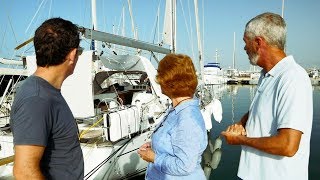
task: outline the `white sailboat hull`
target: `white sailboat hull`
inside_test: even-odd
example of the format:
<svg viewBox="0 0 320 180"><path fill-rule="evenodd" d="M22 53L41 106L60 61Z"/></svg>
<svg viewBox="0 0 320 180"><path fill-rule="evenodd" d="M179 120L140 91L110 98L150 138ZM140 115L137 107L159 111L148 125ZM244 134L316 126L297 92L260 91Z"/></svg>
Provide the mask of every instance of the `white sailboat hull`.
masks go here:
<svg viewBox="0 0 320 180"><path fill-rule="evenodd" d="M150 140L151 131L149 131L138 135L130 139L124 139L112 145L110 144L89 145L85 143L81 143L81 147L83 152L85 168L84 174L86 179L100 179L98 180L107 179L117 179L128 178L143 174L146 169L147 163L140 158L137 153L137 148L142 144ZM13 138L11 134L5 135L0 135L0 143L1 147L0 154L0 159L2 159L14 155L13 146ZM13 166L13 162L8 164L0 166L0 179L14 179L12 174Z"/></svg>
<svg viewBox="0 0 320 180"><path fill-rule="evenodd" d="M138 156L137 151L140 146L144 143L150 141L151 130L130 139L126 139L122 140L117 143L112 147L97 147L99 146L90 147L85 144L82 144L82 148L84 157L85 165L85 179L100 179L98 180L107 179L126 179L131 178L138 175L144 174L147 166L147 162L143 160Z"/></svg>

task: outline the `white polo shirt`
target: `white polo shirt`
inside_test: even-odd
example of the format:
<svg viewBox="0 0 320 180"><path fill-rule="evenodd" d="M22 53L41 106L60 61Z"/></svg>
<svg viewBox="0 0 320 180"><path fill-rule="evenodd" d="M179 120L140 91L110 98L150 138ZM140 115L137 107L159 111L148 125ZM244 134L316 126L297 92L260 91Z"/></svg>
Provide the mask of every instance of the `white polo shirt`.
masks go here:
<svg viewBox="0 0 320 180"><path fill-rule="evenodd" d="M247 137L269 137L275 135L278 129L285 128L289 128L301 131L303 133L298 151L293 157L288 157L269 154L247 146L242 146L240 161L238 171L238 176L243 179L248 180L291 180L295 179L300 180L308 179L308 167L310 147L310 140L312 124L313 105L312 92L312 88L310 80L305 70L295 62L292 56L288 56L279 62L266 74L262 69L256 93L249 110L249 117L246 125Z"/></svg>

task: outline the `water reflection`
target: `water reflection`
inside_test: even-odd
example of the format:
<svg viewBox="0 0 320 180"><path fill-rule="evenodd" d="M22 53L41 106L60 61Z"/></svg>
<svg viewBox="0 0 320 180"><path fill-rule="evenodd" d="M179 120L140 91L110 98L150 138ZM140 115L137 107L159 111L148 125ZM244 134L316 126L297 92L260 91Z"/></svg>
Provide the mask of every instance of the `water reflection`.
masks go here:
<svg viewBox="0 0 320 180"><path fill-rule="evenodd" d="M231 116L231 120L233 124L235 122L239 119L236 119L235 114L235 103L237 103L237 101L243 101L240 99L247 98L248 98L249 102L251 103L254 97L254 95L256 91L256 85L230 85L222 84L220 85L208 85L207 84L206 89L208 89L210 93L210 98L207 99L210 99L215 98L220 100L220 102L223 98L225 100L227 99L232 101L230 102L231 108L231 112L230 110ZM248 94L243 95L244 91L248 91ZM239 95L238 94L239 91L241 91Z"/></svg>
<svg viewBox="0 0 320 180"><path fill-rule="evenodd" d="M211 96L217 99L221 100L221 99L223 95L232 96L236 96L238 93L239 89L249 89L250 100L252 100L254 96L255 91L257 86L255 85L232 85L223 84L219 85L206 85L205 88L209 90L210 90ZM319 85L318 87L320 87Z"/></svg>

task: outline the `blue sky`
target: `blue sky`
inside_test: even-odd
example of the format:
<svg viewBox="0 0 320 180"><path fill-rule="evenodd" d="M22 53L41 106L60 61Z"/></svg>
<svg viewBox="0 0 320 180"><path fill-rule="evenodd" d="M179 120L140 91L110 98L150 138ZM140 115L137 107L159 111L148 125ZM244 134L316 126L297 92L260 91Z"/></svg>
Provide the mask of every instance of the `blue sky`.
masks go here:
<svg viewBox="0 0 320 180"><path fill-rule="evenodd" d="M282 4L282 0L199 0L199 17L201 25L201 32L204 38L204 63L215 62L215 50L217 49L219 53L219 61L224 69L232 65L233 49L233 33L236 32L236 67L244 70L250 67L248 59L243 49L244 45L242 38L246 22L256 15L267 11L281 14ZM25 51L30 54L34 51L32 45L27 46L15 52L13 48L33 35L35 29L46 19L50 17L61 17L69 20L81 26L87 27L91 27L91 7L90 0L31 0L27 1L23 0L4 0L0 2L0 57L13 58L17 59L16 55L21 55ZM284 17L287 23L288 30L287 49L287 54L294 55L295 59L305 68L314 67L320 67L320 52L318 49L318 42L320 42L320 1L312 0L285 0ZM197 46L196 37L193 0L177 0L177 52L187 54L196 60L197 54ZM154 28L159 1L160 3L160 31L162 31L164 4L164 0L131 0L134 19L139 39L148 42L153 42ZM132 37L131 26L128 9L127 0L97 0L97 9L99 30L113 33L113 26L118 27L123 6L125 6L125 16L126 36ZM188 36L187 29L190 32L192 28L192 35Z"/></svg>

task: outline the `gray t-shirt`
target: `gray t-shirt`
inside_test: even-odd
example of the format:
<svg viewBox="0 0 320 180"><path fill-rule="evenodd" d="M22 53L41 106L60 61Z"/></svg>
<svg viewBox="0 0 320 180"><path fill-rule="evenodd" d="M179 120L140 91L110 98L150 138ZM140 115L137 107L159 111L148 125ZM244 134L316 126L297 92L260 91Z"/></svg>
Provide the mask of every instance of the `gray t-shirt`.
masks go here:
<svg viewBox="0 0 320 180"><path fill-rule="evenodd" d="M60 90L55 88L42 78L35 76L29 76L17 91L11 112L11 126L15 145L34 145L45 146L44 154L41 160L41 170L47 179L83 179L84 169L83 156L78 137L78 128L72 113L65 100L61 94Z"/></svg>

